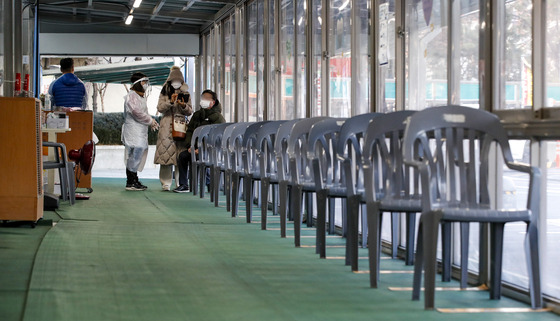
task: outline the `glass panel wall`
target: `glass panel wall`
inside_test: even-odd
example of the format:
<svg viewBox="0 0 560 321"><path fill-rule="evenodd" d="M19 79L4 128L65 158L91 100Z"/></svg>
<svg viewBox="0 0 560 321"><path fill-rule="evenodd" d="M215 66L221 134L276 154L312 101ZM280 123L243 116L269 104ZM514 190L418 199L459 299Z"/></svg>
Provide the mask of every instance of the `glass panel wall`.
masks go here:
<svg viewBox="0 0 560 321"><path fill-rule="evenodd" d="M226 121L231 121L232 101L231 94L232 96L231 75L231 67L232 53L236 50L231 46L235 43L232 40L232 36L231 19L226 19L223 24L224 42L224 46L223 50L224 54L224 83L223 85L224 89L222 99L223 105L222 103L223 114Z"/></svg>
<svg viewBox="0 0 560 321"><path fill-rule="evenodd" d="M307 41L306 37L307 19L307 11L306 0L296 0L296 22L295 29L296 45L295 49L296 63L294 77L295 82L297 83L297 87L295 91L297 103L297 109L295 112L294 118L305 118L306 114L306 98L307 94L306 67L306 53L307 49L306 47Z"/></svg>
<svg viewBox="0 0 560 321"><path fill-rule="evenodd" d="M268 88L269 92L267 95L265 92L265 98L268 104L268 120L281 119L277 116L277 112L275 104L275 99L277 90L275 86L275 74L276 70L275 65L275 51L276 47L275 43L275 27L274 23L275 19L275 0L264 0L268 2L269 13L268 20L268 30L269 34L268 39L269 66L267 78L268 84Z"/></svg>
<svg viewBox="0 0 560 321"><path fill-rule="evenodd" d="M311 36L312 46L313 65L308 67L312 68L312 78L314 83L310 87L310 93L312 97L311 115L312 117L322 115L324 107L322 102L321 79L322 49L322 5L321 0L311 0L312 6L312 21L310 22L312 25L312 34Z"/></svg>
<svg viewBox="0 0 560 321"><path fill-rule="evenodd" d="M503 264L503 280L528 289L527 267L525 263L525 253L524 249L525 233L527 225L524 222L506 223L504 233ZM529 175L516 171L512 171L501 165L503 168L503 178L498 186L501 186L501 200L499 206L508 209L521 209L526 208L527 204L529 180ZM514 160L519 162L530 163L530 140L510 140L510 144Z"/></svg>
<svg viewBox="0 0 560 321"><path fill-rule="evenodd" d="M479 30L480 24L480 0L463 0L460 4L460 24L461 30L459 43L461 52L459 60L460 70L460 104L466 106L479 107L479 52L479 42L480 34Z"/></svg>
<svg viewBox="0 0 560 321"><path fill-rule="evenodd" d="M206 47L207 51L206 58L206 64L207 62L206 71L207 75L206 78L205 89L212 88L213 88L214 80L214 45L213 36L214 32L213 30L207 35L206 40Z"/></svg>
<svg viewBox="0 0 560 321"><path fill-rule="evenodd" d="M358 32L357 37L356 59L358 75L357 74L358 79L356 91L357 101L353 104L355 109L355 114L361 114L369 112L370 108L370 97L369 93L370 89L370 54L371 52L369 47L370 13L370 0L354 0L354 3L357 7L356 25L354 30Z"/></svg>
<svg viewBox="0 0 560 321"><path fill-rule="evenodd" d="M257 1L252 1L247 7L247 12L248 28L247 32L248 42L248 48L247 52L248 58L248 103L247 101L248 109L248 114L246 120L249 121L256 121L257 119L258 102L257 87L258 83L257 78L258 61L257 44L258 30Z"/></svg>
<svg viewBox="0 0 560 321"><path fill-rule="evenodd" d="M406 54L407 94L406 109L415 110L420 110L428 107L447 104L447 33L446 29L447 17L447 9L445 5L449 1L434 0L425 5L423 1L407 0L406 5L408 32L406 39Z"/></svg>
<svg viewBox="0 0 560 321"><path fill-rule="evenodd" d="M547 201L546 224L546 231L540 230L541 235L546 235L544 245L545 251L541 255L541 261L542 267L540 272L544 274L541 279L543 292L547 295L560 299L560 275L557 270L560 263L558 252L560 245L560 212L557 210L560 206L560 141L549 141L542 144L546 149L545 153L548 167L546 177Z"/></svg>
<svg viewBox="0 0 560 321"><path fill-rule="evenodd" d="M258 29L257 46L258 53L257 70L257 97L258 101L257 110L257 121L262 121L264 118L264 103L265 99L264 86L264 33L264 0L258 0L257 3L257 25Z"/></svg>
<svg viewBox="0 0 560 321"><path fill-rule="evenodd" d="M212 88L218 95L219 100L223 98L223 87L222 78L223 74L222 67L222 24L220 23L216 25L214 31L215 31L214 35L215 39L214 38L215 48L215 65L214 82Z"/></svg>
<svg viewBox="0 0 560 321"><path fill-rule="evenodd" d="M395 0L381 0L379 7L379 25L380 43L377 49L379 57L377 62L380 67L381 90L375 93L383 95L378 100L380 105L378 112L390 112L396 110L395 105L396 90L395 77L395 35ZM377 17L372 18L377 19Z"/></svg>
<svg viewBox="0 0 560 321"><path fill-rule="evenodd" d="M201 55L199 60L200 64L199 73L200 71L200 85L202 88L206 88L207 79L208 73L206 72L208 64L207 63L208 55L207 46L207 42L208 38L206 34L202 38L202 42ZM205 89L201 89L201 91ZM194 93L197 94L198 96L198 93Z"/></svg>
<svg viewBox="0 0 560 321"><path fill-rule="evenodd" d="M294 1L282 1L280 9L280 49L281 87L281 102L279 119L294 119L294 50L295 46L294 29Z"/></svg>
<svg viewBox="0 0 560 321"><path fill-rule="evenodd" d="M229 88L230 110L229 114L230 118L226 118L226 121L231 122L235 121L235 116L237 112L236 104L237 90L237 78L236 61L237 57L236 44L237 39L236 34L236 18L235 14L232 14L230 20L230 46L231 54L226 56L228 59L228 64L226 64L226 67L229 72L229 76L226 72L226 79L229 79Z"/></svg>
<svg viewBox="0 0 560 321"><path fill-rule="evenodd" d="M532 0L514 0L505 2L505 22L504 26L505 42L505 54L504 69L502 73L505 77L505 83L501 85L506 87L502 89L503 90L499 109L523 109L532 107L532 57L531 53L532 37L531 33L532 27L532 20L531 16L532 6Z"/></svg>
<svg viewBox="0 0 560 321"><path fill-rule="evenodd" d="M547 4L546 47L546 79L547 99L545 102L545 106L552 107L560 107L560 1L548 1Z"/></svg>
<svg viewBox="0 0 560 321"><path fill-rule="evenodd" d="M351 25L351 8L352 4L350 0L331 0L330 3L329 36L329 53L330 57L329 62L330 96L329 94L330 104L329 116L336 117L347 117L351 116L351 37L352 30Z"/></svg>
<svg viewBox="0 0 560 321"><path fill-rule="evenodd" d="M236 93L237 97L236 112L238 114L234 121L242 121L246 118L247 112L247 98L248 82L245 73L247 67L246 58L247 53L245 49L247 29L246 28L246 10L244 6L240 6L237 11L236 16L236 24L237 28L236 37L237 63L236 73L237 87L238 89Z"/></svg>

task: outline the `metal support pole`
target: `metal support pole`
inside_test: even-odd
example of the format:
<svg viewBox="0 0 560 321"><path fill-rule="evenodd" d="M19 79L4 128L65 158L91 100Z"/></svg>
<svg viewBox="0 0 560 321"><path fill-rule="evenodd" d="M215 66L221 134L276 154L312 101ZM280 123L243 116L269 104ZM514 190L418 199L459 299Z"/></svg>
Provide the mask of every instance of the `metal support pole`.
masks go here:
<svg viewBox="0 0 560 321"><path fill-rule="evenodd" d="M371 0L371 5L372 7L370 21L370 62L370 105L369 112L380 112L381 110L380 99L384 93L380 93L381 87L380 74L378 45L379 47L379 33L380 25L379 10L380 0ZM393 37L395 35L388 35Z"/></svg>
<svg viewBox="0 0 560 321"><path fill-rule="evenodd" d="M320 116L326 116L330 115L330 94L329 96L330 88L330 69L329 36L330 36L329 32L330 4L330 0L322 0L322 10L321 14L322 18L321 30L322 40L322 52L321 75L321 111Z"/></svg>
<svg viewBox="0 0 560 321"><path fill-rule="evenodd" d="M447 73L448 77L448 104L460 105L460 54L461 34L460 30L461 26L460 7L460 1L456 0L450 0L448 7L448 20L447 18L448 26L448 45L447 49L448 67Z"/></svg>
<svg viewBox="0 0 560 321"><path fill-rule="evenodd" d="M23 90L23 81L24 75L22 75L23 69L23 65L22 61L23 57L23 35L22 26L23 22L22 15L22 1L13 1L13 30L14 34L13 43L14 53L13 57L14 61L14 72L15 74L19 73L22 80L20 90Z"/></svg>
<svg viewBox="0 0 560 321"><path fill-rule="evenodd" d="M313 95L312 88L316 85L313 78L315 68L314 63L313 40L314 42L313 23L313 9L312 11L313 4L312 0L304 0L306 4L306 72L306 79L307 79L305 100L306 104L305 113L305 117L308 118L312 117L312 106L315 106L314 102L315 103Z"/></svg>
<svg viewBox="0 0 560 321"><path fill-rule="evenodd" d="M281 66L280 47L281 49L280 36L281 29L280 26L281 22L280 17L280 1L275 1L274 16L274 29L275 57L275 70L274 75L275 79L274 84L276 85L274 99L275 99L276 117L277 120L285 119L285 112L284 114L281 112L282 108L281 104L282 104L281 96L282 90L282 81Z"/></svg>
<svg viewBox="0 0 560 321"><path fill-rule="evenodd" d="M351 68L350 101L350 111L349 115L353 116L357 114L358 96L359 82L360 72L358 68L358 63L360 55L359 42L360 22L358 16L358 5L356 0L352 0L351 5Z"/></svg>
<svg viewBox="0 0 560 321"><path fill-rule="evenodd" d="M263 120L268 120L271 113L269 109L269 101L270 97L269 92L270 66L270 38L269 34L270 30L269 23L270 9L270 5L269 0L264 0L264 8L263 27L263 35L264 33L263 46L264 63L263 70L263 89L264 97L263 116ZM274 112L272 110L272 116L274 116ZM271 118L274 119L274 117Z"/></svg>
<svg viewBox="0 0 560 321"><path fill-rule="evenodd" d="M5 0L3 3L3 17L4 49L4 56L3 95L7 97L12 97L14 94L14 83L15 79L14 64L14 34L13 21L14 1Z"/></svg>
<svg viewBox="0 0 560 321"><path fill-rule="evenodd" d="M395 1L395 35L389 35L395 37L395 49L396 54L395 65L395 82L396 87L395 110L405 110L405 88L406 84L405 63L405 49L406 27L405 23L406 11L406 5L405 1Z"/></svg>

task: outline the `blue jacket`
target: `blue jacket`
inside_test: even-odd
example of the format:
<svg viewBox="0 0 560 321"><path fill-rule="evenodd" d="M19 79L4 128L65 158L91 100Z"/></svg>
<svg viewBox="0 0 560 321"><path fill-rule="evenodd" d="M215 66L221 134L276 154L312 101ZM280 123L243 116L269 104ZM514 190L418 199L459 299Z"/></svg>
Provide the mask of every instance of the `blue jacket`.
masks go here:
<svg viewBox="0 0 560 321"><path fill-rule="evenodd" d="M83 83L79 78L72 73L66 73L54 81L49 88L49 93L51 96L52 105L58 107L80 107L84 109L87 107L87 92Z"/></svg>

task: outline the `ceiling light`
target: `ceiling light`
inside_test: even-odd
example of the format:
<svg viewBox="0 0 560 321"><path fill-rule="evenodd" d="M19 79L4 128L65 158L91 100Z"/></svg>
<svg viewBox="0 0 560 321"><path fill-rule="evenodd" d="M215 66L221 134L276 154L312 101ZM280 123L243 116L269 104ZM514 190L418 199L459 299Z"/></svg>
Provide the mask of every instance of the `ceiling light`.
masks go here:
<svg viewBox="0 0 560 321"><path fill-rule="evenodd" d="M339 7L339 11L341 11L347 7L350 1L351 0L347 0Z"/></svg>
<svg viewBox="0 0 560 321"><path fill-rule="evenodd" d="M134 4L133 5L134 8L138 8L140 5L142 1L143 0L135 0Z"/></svg>
<svg viewBox="0 0 560 321"><path fill-rule="evenodd" d="M125 22L126 25L130 25L133 18L133 15L128 15L128 16Z"/></svg>
<svg viewBox="0 0 560 321"><path fill-rule="evenodd" d="M303 16L301 16L298 22L298 26L302 26L301 25L303 21Z"/></svg>

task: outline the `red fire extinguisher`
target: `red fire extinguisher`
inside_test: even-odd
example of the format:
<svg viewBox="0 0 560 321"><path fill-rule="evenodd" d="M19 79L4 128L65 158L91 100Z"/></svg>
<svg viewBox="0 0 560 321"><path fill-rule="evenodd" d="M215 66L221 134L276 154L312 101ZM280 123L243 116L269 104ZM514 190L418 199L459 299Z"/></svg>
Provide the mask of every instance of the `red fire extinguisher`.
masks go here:
<svg viewBox="0 0 560 321"><path fill-rule="evenodd" d="M23 85L23 89L25 93L29 92L29 81L30 79L29 74L25 74L24 82Z"/></svg>
<svg viewBox="0 0 560 321"><path fill-rule="evenodd" d="M16 93L19 93L21 90L21 73L16 73L15 89L14 87L14 89Z"/></svg>

